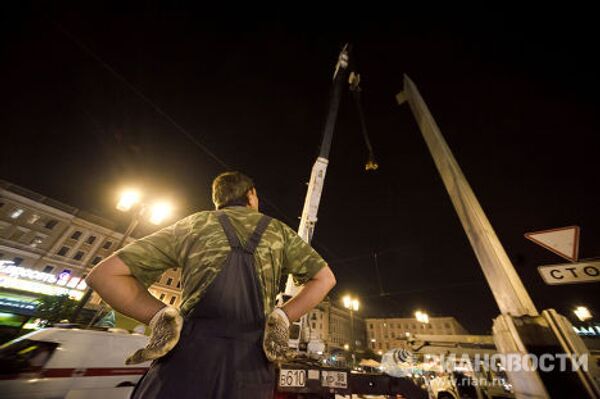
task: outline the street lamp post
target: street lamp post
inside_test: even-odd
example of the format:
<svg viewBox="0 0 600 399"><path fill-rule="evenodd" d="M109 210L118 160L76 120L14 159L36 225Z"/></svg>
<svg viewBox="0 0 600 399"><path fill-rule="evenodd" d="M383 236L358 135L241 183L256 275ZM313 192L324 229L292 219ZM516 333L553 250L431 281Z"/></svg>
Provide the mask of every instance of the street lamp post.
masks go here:
<svg viewBox="0 0 600 399"><path fill-rule="evenodd" d="M429 315L426 313L419 310L418 309L415 313L415 317L417 321L424 324L428 324L429 322Z"/></svg>
<svg viewBox="0 0 600 399"><path fill-rule="evenodd" d="M140 196L138 192L133 190L129 190L122 193L116 207L120 211L127 212L133 209L132 218L127 228L122 237L114 249L113 253L122 248L133 233L138 225L142 217L150 209L150 222L157 225L162 223L169 215L171 208L169 204L165 202L160 202L155 204L149 208L145 203L140 202ZM89 287L81 299L73 314L72 319L75 323L82 310L90 299L93 293L93 289ZM91 320L90 325L95 321L96 316Z"/></svg>
<svg viewBox="0 0 600 399"><path fill-rule="evenodd" d="M354 327L354 312L359 310L360 305L358 299L347 295L343 297L343 304L346 309L349 309L350 314L351 334L350 333L351 339L350 348L351 352L352 362L352 368L354 368L356 364L355 348Z"/></svg>
<svg viewBox="0 0 600 399"><path fill-rule="evenodd" d="M590 311L587 307L583 306L578 306L574 311L574 313L580 321L584 322L585 321L592 319L592 315Z"/></svg>
<svg viewBox="0 0 600 399"><path fill-rule="evenodd" d="M72 316L73 322L75 322L79 316L82 310L89 301L93 293L93 289L90 287L88 287L84 295L79 302ZM133 232L139 223L139 219L136 214L132 219L126 231L114 250L113 253L120 249Z"/></svg>

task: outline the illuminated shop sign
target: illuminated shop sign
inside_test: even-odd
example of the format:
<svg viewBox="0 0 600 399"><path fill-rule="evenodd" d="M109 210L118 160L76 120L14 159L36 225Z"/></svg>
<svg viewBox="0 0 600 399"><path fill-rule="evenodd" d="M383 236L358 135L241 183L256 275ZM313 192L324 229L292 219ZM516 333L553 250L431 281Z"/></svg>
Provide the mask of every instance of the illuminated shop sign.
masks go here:
<svg viewBox="0 0 600 399"><path fill-rule="evenodd" d="M583 336L587 336L600 337L600 325L596 325L592 326L582 326L576 327L574 326L573 328L577 335Z"/></svg>
<svg viewBox="0 0 600 399"><path fill-rule="evenodd" d="M83 296L83 292L87 287L84 280L75 276L71 278L70 273L63 272L57 276L56 275L14 265L11 261L0 261L0 287L20 290L48 295L62 295L66 294L75 299L79 300Z"/></svg>
<svg viewBox="0 0 600 399"><path fill-rule="evenodd" d="M4 310L13 310L22 314L33 314L37 306L36 302L30 299L26 300L15 298L3 297L0 293L0 307Z"/></svg>

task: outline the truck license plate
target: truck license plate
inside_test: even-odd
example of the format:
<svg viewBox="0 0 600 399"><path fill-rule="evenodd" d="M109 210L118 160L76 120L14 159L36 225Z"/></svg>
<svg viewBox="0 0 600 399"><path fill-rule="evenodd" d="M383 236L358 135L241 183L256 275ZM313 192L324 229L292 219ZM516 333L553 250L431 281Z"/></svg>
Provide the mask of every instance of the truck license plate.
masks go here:
<svg viewBox="0 0 600 399"><path fill-rule="evenodd" d="M321 371L321 377L322 386L332 388L347 388L347 373L340 371Z"/></svg>
<svg viewBox="0 0 600 399"><path fill-rule="evenodd" d="M306 370L300 369L281 369L279 375L279 387L306 387Z"/></svg>

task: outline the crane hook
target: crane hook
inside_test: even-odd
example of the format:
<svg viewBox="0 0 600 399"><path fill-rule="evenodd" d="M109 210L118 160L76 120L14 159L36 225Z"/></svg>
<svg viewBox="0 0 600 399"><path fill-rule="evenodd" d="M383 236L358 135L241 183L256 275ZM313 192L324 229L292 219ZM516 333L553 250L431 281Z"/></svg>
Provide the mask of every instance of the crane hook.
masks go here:
<svg viewBox="0 0 600 399"><path fill-rule="evenodd" d="M368 133L361 101L360 94L362 90L360 86L360 74L353 72L351 72L349 76L349 85L354 97L361 126L361 130L368 152L368 158L365 164L365 170L370 171L377 170L379 166L375 159L375 157Z"/></svg>

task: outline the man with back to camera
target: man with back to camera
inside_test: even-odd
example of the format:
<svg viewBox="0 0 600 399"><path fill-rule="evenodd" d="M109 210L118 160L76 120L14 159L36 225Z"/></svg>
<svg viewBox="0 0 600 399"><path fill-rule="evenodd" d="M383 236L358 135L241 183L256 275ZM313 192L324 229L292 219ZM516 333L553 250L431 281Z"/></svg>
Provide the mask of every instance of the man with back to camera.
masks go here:
<svg viewBox="0 0 600 399"><path fill-rule="evenodd" d="M272 398L275 386L274 363L289 360L294 356L288 346L290 322L295 321L320 303L335 284L335 277L322 257L285 224L260 213L257 192L251 179L239 172L225 172L216 177L212 186L212 197L216 210L199 212L157 232L128 245L96 266L85 281L115 310L149 325L151 332L149 344L127 358L127 365L154 360L148 372L138 384L131 398ZM177 267L182 269L182 301L180 310L165 305L147 291L147 287L159 279L165 270ZM283 280L288 274L292 274L296 282L305 285L299 293L279 308L275 306L275 297Z"/></svg>

